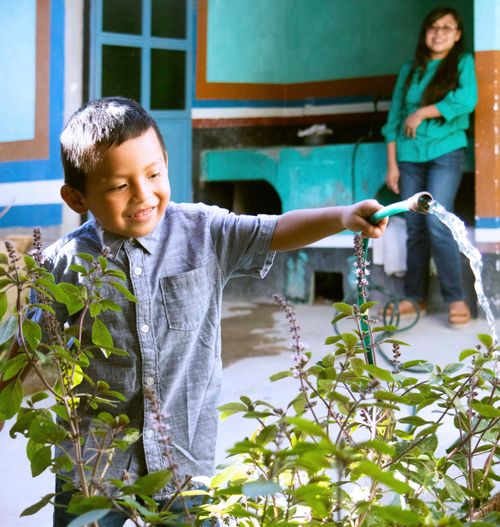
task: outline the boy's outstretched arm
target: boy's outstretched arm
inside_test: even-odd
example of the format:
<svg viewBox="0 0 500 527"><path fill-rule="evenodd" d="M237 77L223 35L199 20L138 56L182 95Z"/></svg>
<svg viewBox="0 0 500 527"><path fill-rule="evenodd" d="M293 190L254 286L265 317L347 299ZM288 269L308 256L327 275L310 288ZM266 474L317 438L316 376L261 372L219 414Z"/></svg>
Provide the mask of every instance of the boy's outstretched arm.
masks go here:
<svg viewBox="0 0 500 527"><path fill-rule="evenodd" d="M375 200L366 200L347 206L341 206L313 209L303 209L287 212L280 216L271 242L271 250L278 251L287 251L303 247L319 240L347 229L353 231L360 231L368 237L377 237L381 236L388 222L387 218L381 220L377 225L373 225L367 220L383 206Z"/></svg>

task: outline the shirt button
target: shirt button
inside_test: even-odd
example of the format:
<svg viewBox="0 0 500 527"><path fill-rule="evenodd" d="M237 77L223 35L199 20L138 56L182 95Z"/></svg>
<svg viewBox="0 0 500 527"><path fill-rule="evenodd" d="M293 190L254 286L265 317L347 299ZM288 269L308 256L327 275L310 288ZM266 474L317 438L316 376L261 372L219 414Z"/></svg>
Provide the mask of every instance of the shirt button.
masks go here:
<svg viewBox="0 0 500 527"><path fill-rule="evenodd" d="M151 377L147 377L145 383L146 381L146 384L151 386L152 385L153 385L155 381L154 377L150 376Z"/></svg>
<svg viewBox="0 0 500 527"><path fill-rule="evenodd" d="M150 328L148 324L143 324L140 329L142 333L148 333Z"/></svg>
<svg viewBox="0 0 500 527"><path fill-rule="evenodd" d="M151 439L154 435L154 431L150 429L149 429L144 433L146 434L144 434L146 438Z"/></svg>
<svg viewBox="0 0 500 527"><path fill-rule="evenodd" d="M142 274L143 271L142 268L138 267L137 266L134 270L134 274L138 276Z"/></svg>

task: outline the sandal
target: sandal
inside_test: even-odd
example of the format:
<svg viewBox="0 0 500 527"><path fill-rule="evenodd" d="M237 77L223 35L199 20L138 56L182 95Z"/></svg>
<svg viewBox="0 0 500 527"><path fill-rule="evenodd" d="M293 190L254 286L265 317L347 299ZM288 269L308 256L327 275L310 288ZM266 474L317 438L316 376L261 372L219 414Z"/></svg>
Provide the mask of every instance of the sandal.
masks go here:
<svg viewBox="0 0 500 527"><path fill-rule="evenodd" d="M404 299L398 305L396 309L394 309L394 304L389 304L385 311L385 315L388 316L398 315L398 313L400 317L417 317L417 310L420 317L426 314L426 306L425 302L419 301L412 301Z"/></svg>
<svg viewBox="0 0 500 527"><path fill-rule="evenodd" d="M458 328L467 326L470 323L471 317L470 311L467 305L464 301L456 301L450 303L448 307L448 321L450 326Z"/></svg>

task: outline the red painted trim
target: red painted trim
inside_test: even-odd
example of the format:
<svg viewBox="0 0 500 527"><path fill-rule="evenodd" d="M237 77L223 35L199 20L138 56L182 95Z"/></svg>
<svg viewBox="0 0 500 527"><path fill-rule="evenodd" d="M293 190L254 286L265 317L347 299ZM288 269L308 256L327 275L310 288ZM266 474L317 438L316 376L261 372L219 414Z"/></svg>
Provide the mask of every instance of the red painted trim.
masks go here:
<svg viewBox="0 0 500 527"><path fill-rule="evenodd" d="M342 122L356 123L375 119L382 124L386 122L387 112L378 112L377 116L373 113L368 113L355 113L327 115L321 115L294 117L275 117L237 118L229 119L225 118L217 119L193 119L192 124L193 128L198 129L219 128L240 127L263 126L281 126L294 125L313 124L319 121L323 123Z"/></svg>

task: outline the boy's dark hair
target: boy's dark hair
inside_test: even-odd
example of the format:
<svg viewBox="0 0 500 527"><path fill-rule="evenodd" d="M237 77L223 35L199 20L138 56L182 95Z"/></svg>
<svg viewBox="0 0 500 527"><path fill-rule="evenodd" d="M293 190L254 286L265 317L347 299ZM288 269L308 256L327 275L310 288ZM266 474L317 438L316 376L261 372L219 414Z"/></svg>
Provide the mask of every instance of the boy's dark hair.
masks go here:
<svg viewBox="0 0 500 527"><path fill-rule="evenodd" d="M131 99L116 96L103 98L91 101L74 113L66 125L60 137L62 162L64 170L64 178L66 184L84 193L87 174L94 169L106 150L113 145L117 146L130 139L135 138L145 133L148 129L153 128L164 150L165 146L161 133L155 121L140 104Z"/></svg>
<svg viewBox="0 0 500 527"><path fill-rule="evenodd" d="M430 59L430 52L426 45L425 41L427 32L436 21L449 14L454 18L457 27L457 31L460 31L460 37L439 65L434 76L422 95L422 99L421 104L424 106L436 103L442 99L448 92L452 91L458 87L458 63L464 51L464 36L462 19L456 10L450 7L437 7L428 13L422 24L417 45L413 66L406 80L405 89L405 94L408 89L412 79L415 74L421 79L426 69L427 64Z"/></svg>

